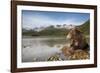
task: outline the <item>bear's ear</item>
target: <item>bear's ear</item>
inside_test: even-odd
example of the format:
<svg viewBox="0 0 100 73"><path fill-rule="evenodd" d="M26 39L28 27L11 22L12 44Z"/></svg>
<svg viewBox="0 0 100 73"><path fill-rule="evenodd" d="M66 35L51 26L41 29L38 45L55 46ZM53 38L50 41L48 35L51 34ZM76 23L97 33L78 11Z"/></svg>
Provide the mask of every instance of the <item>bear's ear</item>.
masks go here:
<svg viewBox="0 0 100 73"><path fill-rule="evenodd" d="M66 38L69 39L71 39L71 33L69 32Z"/></svg>
<svg viewBox="0 0 100 73"><path fill-rule="evenodd" d="M71 34L69 34L65 37L67 38L71 37L69 35Z"/></svg>

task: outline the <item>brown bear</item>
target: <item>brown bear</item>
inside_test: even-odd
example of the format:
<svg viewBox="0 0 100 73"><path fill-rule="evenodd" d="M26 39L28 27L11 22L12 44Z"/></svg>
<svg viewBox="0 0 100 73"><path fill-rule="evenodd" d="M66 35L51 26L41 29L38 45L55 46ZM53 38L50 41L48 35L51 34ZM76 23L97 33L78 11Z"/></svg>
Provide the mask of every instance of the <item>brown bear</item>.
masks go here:
<svg viewBox="0 0 100 73"><path fill-rule="evenodd" d="M75 27L71 29L70 28L69 34L68 32L67 38L70 42L70 48L75 49L73 50L79 49L84 50L88 50L89 48L89 44L87 42L85 37L81 31L76 27Z"/></svg>

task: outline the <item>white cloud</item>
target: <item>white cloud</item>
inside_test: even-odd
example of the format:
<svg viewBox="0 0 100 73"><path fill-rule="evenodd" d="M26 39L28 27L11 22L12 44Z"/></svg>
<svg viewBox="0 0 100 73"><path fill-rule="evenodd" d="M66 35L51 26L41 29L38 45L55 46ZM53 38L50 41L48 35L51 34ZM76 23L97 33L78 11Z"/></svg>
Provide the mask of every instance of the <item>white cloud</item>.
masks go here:
<svg viewBox="0 0 100 73"><path fill-rule="evenodd" d="M41 27L41 26L45 27L51 25L58 25L56 24L64 25L62 24L71 25L69 24L75 25L79 25L83 23L84 22L76 22L74 18L66 19L61 21L57 21L55 18L55 20L48 18L50 17L39 15L40 14L33 16L27 16L27 19L26 17L24 18L23 19L23 27L26 28L30 28Z"/></svg>

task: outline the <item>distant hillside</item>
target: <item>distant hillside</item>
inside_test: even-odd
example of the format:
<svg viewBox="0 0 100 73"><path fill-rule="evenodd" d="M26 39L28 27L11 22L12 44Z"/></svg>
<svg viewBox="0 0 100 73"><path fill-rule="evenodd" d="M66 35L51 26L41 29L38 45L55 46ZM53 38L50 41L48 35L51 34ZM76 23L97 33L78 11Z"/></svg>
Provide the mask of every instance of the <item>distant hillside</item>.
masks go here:
<svg viewBox="0 0 100 73"><path fill-rule="evenodd" d="M83 24L77 27L83 32L83 33L88 35L89 33L90 35L90 20L87 21Z"/></svg>
<svg viewBox="0 0 100 73"><path fill-rule="evenodd" d="M51 26L47 27L44 29L40 31L36 31L33 29L34 30L29 30L23 29L22 35L29 36L63 36L67 35L68 31L67 29L63 28L55 28L54 26Z"/></svg>
<svg viewBox="0 0 100 73"><path fill-rule="evenodd" d="M40 31L36 31L33 29L28 30L24 28L22 30L22 34L26 36L66 36L68 34L69 30L70 29L62 28L56 28L53 26L49 26L44 29ZM87 21L83 24L79 26L77 26L85 35L89 35L90 31L89 33L90 29L90 20Z"/></svg>

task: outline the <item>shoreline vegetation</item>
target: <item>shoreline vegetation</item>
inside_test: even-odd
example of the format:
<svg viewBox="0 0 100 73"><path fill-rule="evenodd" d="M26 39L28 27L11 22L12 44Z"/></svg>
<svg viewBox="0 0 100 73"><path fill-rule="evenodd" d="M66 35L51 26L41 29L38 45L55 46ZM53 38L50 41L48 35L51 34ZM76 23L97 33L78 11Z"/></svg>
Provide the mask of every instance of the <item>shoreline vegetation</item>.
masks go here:
<svg viewBox="0 0 100 73"><path fill-rule="evenodd" d="M32 37L37 36L35 37L40 36L66 36L70 30L67 28L68 29L64 28L61 28L60 24L58 27L59 28L56 28L52 25L49 26L45 28L41 27L42 30L36 30L39 28L32 29L28 29L22 28L22 35L25 36L34 36ZM90 20L87 21L81 25L75 27L79 28L84 35L89 35L90 33Z"/></svg>
<svg viewBox="0 0 100 73"><path fill-rule="evenodd" d="M52 27L54 26L50 26L45 29L40 31L36 31L31 29L32 30L27 30L23 28L22 33L23 36L21 37L25 38L30 37L30 38L41 37L41 38L47 36L45 37L49 37L53 38L57 36L60 37L66 38L67 34L68 34L69 30L64 28L59 29ZM81 50L79 49L71 51L69 50L71 49L65 46L64 46L59 50L61 50L61 54L62 52L67 59L68 60L83 60L91 58L90 57L90 55L89 50ZM89 42L89 37L90 31L89 33L90 29L90 21L88 21L90 20L86 21L83 25L77 26L83 33L84 35L87 39ZM59 57L58 53L57 55L54 55L48 58L47 61L59 61L63 60Z"/></svg>

